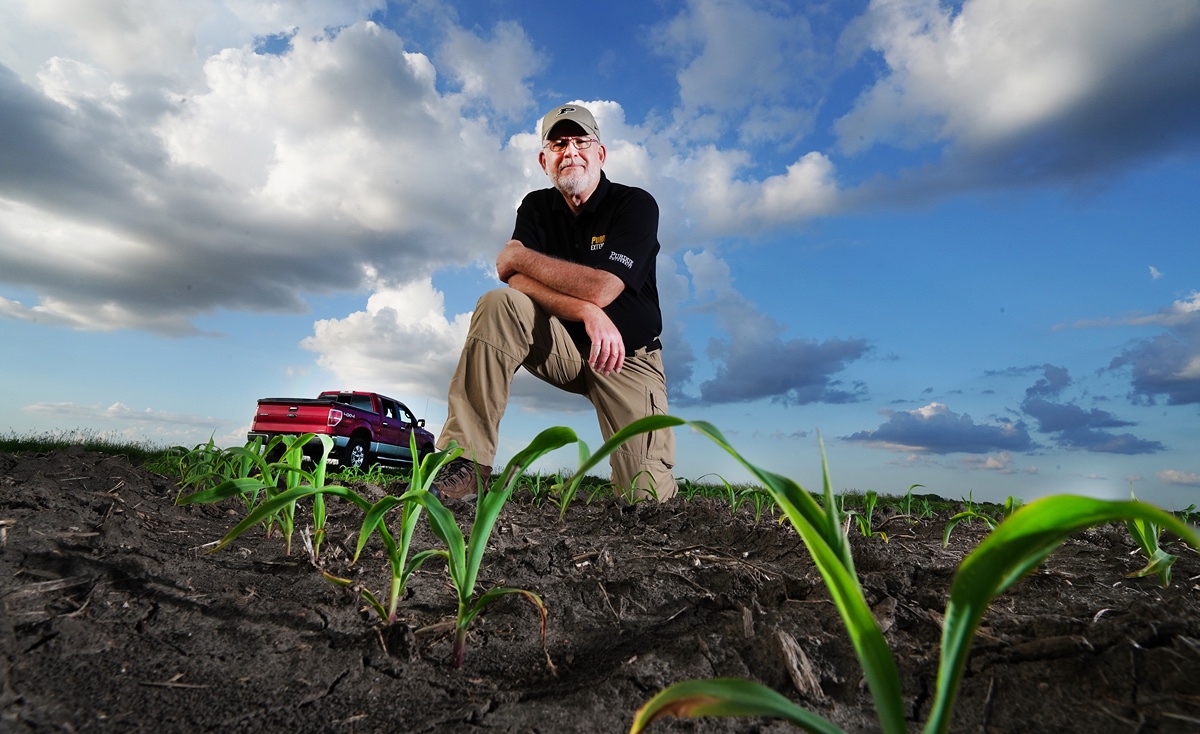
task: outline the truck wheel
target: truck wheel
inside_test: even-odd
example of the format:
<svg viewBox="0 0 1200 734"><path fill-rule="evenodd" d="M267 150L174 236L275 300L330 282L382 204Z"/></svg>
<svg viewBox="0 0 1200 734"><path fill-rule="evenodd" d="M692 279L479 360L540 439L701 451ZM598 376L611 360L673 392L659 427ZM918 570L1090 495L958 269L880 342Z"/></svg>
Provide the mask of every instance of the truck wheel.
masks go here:
<svg viewBox="0 0 1200 734"><path fill-rule="evenodd" d="M366 468L369 463L366 443L361 438L355 438L350 440L344 451L342 463L344 467L349 467L362 470Z"/></svg>

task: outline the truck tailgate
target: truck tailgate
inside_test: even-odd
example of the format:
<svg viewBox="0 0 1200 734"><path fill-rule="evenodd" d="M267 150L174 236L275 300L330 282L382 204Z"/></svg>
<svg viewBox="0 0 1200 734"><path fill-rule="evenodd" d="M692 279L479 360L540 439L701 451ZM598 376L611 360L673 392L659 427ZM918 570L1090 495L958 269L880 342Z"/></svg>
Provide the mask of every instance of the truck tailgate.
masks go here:
<svg viewBox="0 0 1200 734"><path fill-rule="evenodd" d="M292 402L276 401L259 401L252 427L254 431L297 434L304 433L330 433L330 413L332 406L331 401L308 401L301 400Z"/></svg>

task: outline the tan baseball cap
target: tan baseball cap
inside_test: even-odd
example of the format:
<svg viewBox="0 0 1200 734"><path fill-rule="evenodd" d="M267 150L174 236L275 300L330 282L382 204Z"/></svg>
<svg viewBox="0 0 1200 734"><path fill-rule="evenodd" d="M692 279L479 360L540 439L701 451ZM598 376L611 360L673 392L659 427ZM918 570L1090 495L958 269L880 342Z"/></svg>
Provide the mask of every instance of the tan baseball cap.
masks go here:
<svg viewBox="0 0 1200 734"><path fill-rule="evenodd" d="M541 124L541 137L544 143L556 125L561 122L570 121L580 126L588 134L599 138L598 126L591 112L586 108L577 104L566 104L555 108L545 115Z"/></svg>

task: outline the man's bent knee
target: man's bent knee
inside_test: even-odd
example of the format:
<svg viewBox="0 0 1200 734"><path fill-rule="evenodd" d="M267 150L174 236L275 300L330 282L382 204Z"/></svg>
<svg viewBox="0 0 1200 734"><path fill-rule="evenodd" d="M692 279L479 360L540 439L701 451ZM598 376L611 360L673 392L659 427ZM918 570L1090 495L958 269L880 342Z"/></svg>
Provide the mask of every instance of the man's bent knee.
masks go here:
<svg viewBox="0 0 1200 734"><path fill-rule="evenodd" d="M484 293L478 300L470 324L469 337L473 337L495 346L511 343L528 343L536 317L537 307L527 295L510 288L498 288Z"/></svg>
<svg viewBox="0 0 1200 734"><path fill-rule="evenodd" d="M489 315L496 314L532 311L534 303L526 294L511 288L504 287L494 289L486 292L478 299L475 312Z"/></svg>

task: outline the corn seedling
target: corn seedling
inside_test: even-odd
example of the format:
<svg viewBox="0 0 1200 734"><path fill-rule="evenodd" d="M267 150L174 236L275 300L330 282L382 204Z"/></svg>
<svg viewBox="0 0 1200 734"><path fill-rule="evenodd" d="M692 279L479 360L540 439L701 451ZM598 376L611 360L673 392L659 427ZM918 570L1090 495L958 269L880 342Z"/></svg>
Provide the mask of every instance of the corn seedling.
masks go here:
<svg viewBox="0 0 1200 734"><path fill-rule="evenodd" d="M684 500L689 502L702 495L704 488L699 482L699 480L695 481L680 477L677 481L678 490L680 495Z"/></svg>
<svg viewBox="0 0 1200 734"><path fill-rule="evenodd" d="M264 449L260 438L256 438L244 446L225 449L217 448L211 438L206 444L200 444L189 450L175 446L170 453L178 457L175 462L176 470L180 477L179 483L181 491L189 489L201 490L211 488L229 480L261 477L265 483L274 483L276 470L268 464L266 457L281 451L276 449L283 443L283 437L276 436ZM244 498L248 509L254 505L257 499L257 493L247 493Z"/></svg>
<svg viewBox="0 0 1200 734"><path fill-rule="evenodd" d="M1200 510L1197 510L1197 505L1193 503L1186 508L1178 512L1178 516L1185 522L1193 524L1200 523Z"/></svg>
<svg viewBox="0 0 1200 734"><path fill-rule="evenodd" d="M1139 502L1115 502L1075 496L1061 495L1043 498L1016 511L965 558L954 578L944 618L941 657L930 716L923 730L928 734L946 733L971 642L991 601L1030 571L1074 533L1103 523L1138 518L1160 523L1194 546L1200 546L1200 534L1167 512ZM823 449L824 507L790 479L756 467L742 458L710 423L654 415L635 422L619 432L580 468L580 474L631 437L654 430L686 425L709 437L753 474L772 495L809 550L848 631L875 704L882 733L903 734L908 731L899 673L892 653L866 601L834 501ZM641 732L657 718L667 715L771 716L785 718L812 732L841 732L838 727L759 684L747 681L688 681L668 687L648 701L636 714L630 734Z"/></svg>
<svg viewBox="0 0 1200 734"><path fill-rule="evenodd" d="M552 487L562 482L561 474L530 473L523 475L523 480L518 487L530 494L530 503L539 507L548 501L554 502Z"/></svg>
<svg viewBox="0 0 1200 734"><path fill-rule="evenodd" d="M314 434L304 434L283 442L284 452L279 464L268 465L278 468L282 474L277 483L266 486L268 496L279 492L278 483L283 483L282 494L301 486L306 479L310 486L319 490L325 487L327 461L333 446L332 438L326 435L315 435L323 448L311 473L303 470L303 447L314 438ZM312 556L314 563L318 562L320 546L325 534L326 511L324 494L318 491L312 494L313 510L313 551ZM290 555L294 527L295 501L282 504L278 516L285 541L286 554Z"/></svg>
<svg viewBox="0 0 1200 734"><path fill-rule="evenodd" d="M1148 563L1141 569L1127 575L1131 578L1156 575L1159 579L1163 588L1169 587L1171 579L1171 568L1178 556L1168 553L1160 547L1158 539L1162 529L1159 524L1149 520L1138 518L1126 520L1126 526L1142 553L1147 557ZM1131 491L1131 501L1136 499Z"/></svg>
<svg viewBox="0 0 1200 734"><path fill-rule="evenodd" d="M943 532L943 547L948 546L950 535L955 526L961 522L965 521L969 523L976 519L982 520L991 529L995 529L1002 520L1006 519L1016 512L1023 505L1023 501L1010 495L1006 498L999 520L977 508L971 499L965 500L967 509L952 516Z"/></svg>
<svg viewBox="0 0 1200 734"><path fill-rule="evenodd" d="M769 510L772 515L774 515L775 505L773 497L769 492L755 487L745 490L750 496L753 502L755 510L754 515L754 521L757 526L765 509Z"/></svg>
<svg viewBox="0 0 1200 734"><path fill-rule="evenodd" d="M973 491L968 496L962 500L965 509L954 515L948 521L943 533L942 545L947 548L951 533L958 524L964 522L971 523L977 519L982 520L993 531L998 525L1000 521L978 509L973 500ZM1013 501L1010 495L1008 507L1011 511Z"/></svg>
<svg viewBox="0 0 1200 734"><path fill-rule="evenodd" d="M910 524L915 523L918 518L923 517L919 503L915 505L914 502L913 490L916 488L924 488L924 485L918 484L912 484L908 488L906 493L900 502L900 506L901 514L909 520ZM925 508L929 509L928 500L924 498ZM932 509L928 511L932 514Z"/></svg>
<svg viewBox="0 0 1200 734"><path fill-rule="evenodd" d="M368 589L360 589L360 594L386 626L395 621L398 603L409 577L430 556L429 552L408 559L412 536L420 515L420 505L390 495L373 504L345 486L324 484L323 461L317 463L318 470L311 474L300 471L289 472L288 477L297 476L310 479L310 484L290 486L271 497L255 509L220 541L213 550L223 547L251 527L291 508L301 499L312 497L315 511L319 506L322 535L324 524L324 497L328 494L348 500L364 511L364 518L351 564L356 563L371 535L377 532L384 546L392 576L386 606ZM426 490L438 469L453 457L445 451L427 455L419 462L414 462L411 472L410 486ZM399 544L384 523L386 514L398 505L402 507L401 534ZM216 501L238 490L232 482L228 487L214 489L210 495L192 501ZM339 586L348 587L353 582L322 570L323 577ZM305 435L290 444L296 449L302 448ZM318 563L317 548L314 544L313 562ZM417 446L409 444L415 455ZM319 536L314 531L314 543Z"/></svg>
<svg viewBox="0 0 1200 734"><path fill-rule="evenodd" d="M584 505L589 505L598 498L604 496L617 496L618 493L614 485L609 482L605 482L601 481L594 484L587 490L588 495Z"/></svg>
<svg viewBox="0 0 1200 734"><path fill-rule="evenodd" d="M177 468L180 479L179 484L181 491L190 488L201 489L218 484L227 479L234 478L236 472L231 465L230 458L226 451L217 447L211 436L206 444L198 444L188 452L177 446L173 451L180 452Z"/></svg>
<svg viewBox="0 0 1200 734"><path fill-rule="evenodd" d="M878 493L874 490L868 489L863 496L863 509L860 513L852 510L845 515L846 528L853 519L863 537L879 537L886 543L888 538L885 532L873 529L873 513L878 501Z"/></svg>
<svg viewBox="0 0 1200 734"><path fill-rule="evenodd" d="M506 587L495 587L476 597L476 587L485 549L501 510L511 495L521 475L523 467L529 466L544 454L577 440L573 431L562 426L542 431L530 445L513 457L489 488L482 487L477 499L476 511L468 542L464 537L453 516L433 494L423 488L413 488L399 499L415 501L426 509L433 532L446 546L446 550L430 550L419 554L420 560L436 555L446 559L451 582L457 594L458 609L454 627L452 663L455 668L461 667L465 656L466 638L469 627L482 610L493 602L508 595L518 594L530 601L537 609L541 618L543 645L545 641L547 612L542 599L532 591ZM462 449L452 445L447 454L447 461L462 455ZM548 665L553 669L547 650L546 655Z"/></svg>
<svg viewBox="0 0 1200 734"><path fill-rule="evenodd" d="M425 561L438 553L426 550L408 560L412 537L421 513L422 505L413 498L414 491L427 492L440 468L462 453L459 449L431 453L412 463L408 492L400 497L386 496L368 508L359 535L352 564L356 562L372 534L378 532L384 544L392 576L386 609L376 596L366 589L361 589L361 595L376 612L385 624L390 625L395 621L398 603L410 577ZM396 506L401 506L400 538L398 543L389 531L385 522L385 515ZM350 581L325 573L326 578L340 585L349 585ZM413 456L418 456L415 433L410 438L410 447Z"/></svg>
<svg viewBox="0 0 1200 734"><path fill-rule="evenodd" d="M367 468L358 468L350 466L342 466L337 473L341 482L354 482L358 481L381 485L386 484L393 476L381 464L373 464Z"/></svg>
<svg viewBox="0 0 1200 734"><path fill-rule="evenodd" d="M615 490L631 505L636 505L649 500L657 501L659 497L655 481L650 472L644 470L634 475L630 482L630 487L628 488L614 486ZM638 488L638 481L644 476L649 486L642 488Z"/></svg>
<svg viewBox="0 0 1200 734"><path fill-rule="evenodd" d="M315 435L310 433L281 439L283 454L279 462L267 462L263 455L270 455L276 445L274 438L261 455L253 448L229 449L231 455L249 459L257 470L257 475L229 478L214 487L178 498L177 504L212 503L234 497L241 497L252 508L243 523L255 518L247 527L261 522L265 524L269 534L273 523L278 521L284 537L286 553L290 555L294 526L295 499L299 496L312 496L314 525L313 540L313 561L318 559L321 540L324 536L326 513L322 489L325 485L325 464L333 445L330 437L323 435L315 436L322 443L322 453L312 473L302 470L303 448ZM249 498L256 498L261 491L270 499L256 505ZM297 494L296 489L314 489L317 491ZM270 512L261 511L263 507L271 508ZM293 499L279 501L280 496ZM308 481L307 488L301 484Z"/></svg>
<svg viewBox="0 0 1200 734"><path fill-rule="evenodd" d="M736 516L737 512L745 501L746 497L741 492L722 476L715 474L703 476L714 476L720 481L725 490L725 495L730 502L731 515Z"/></svg>

